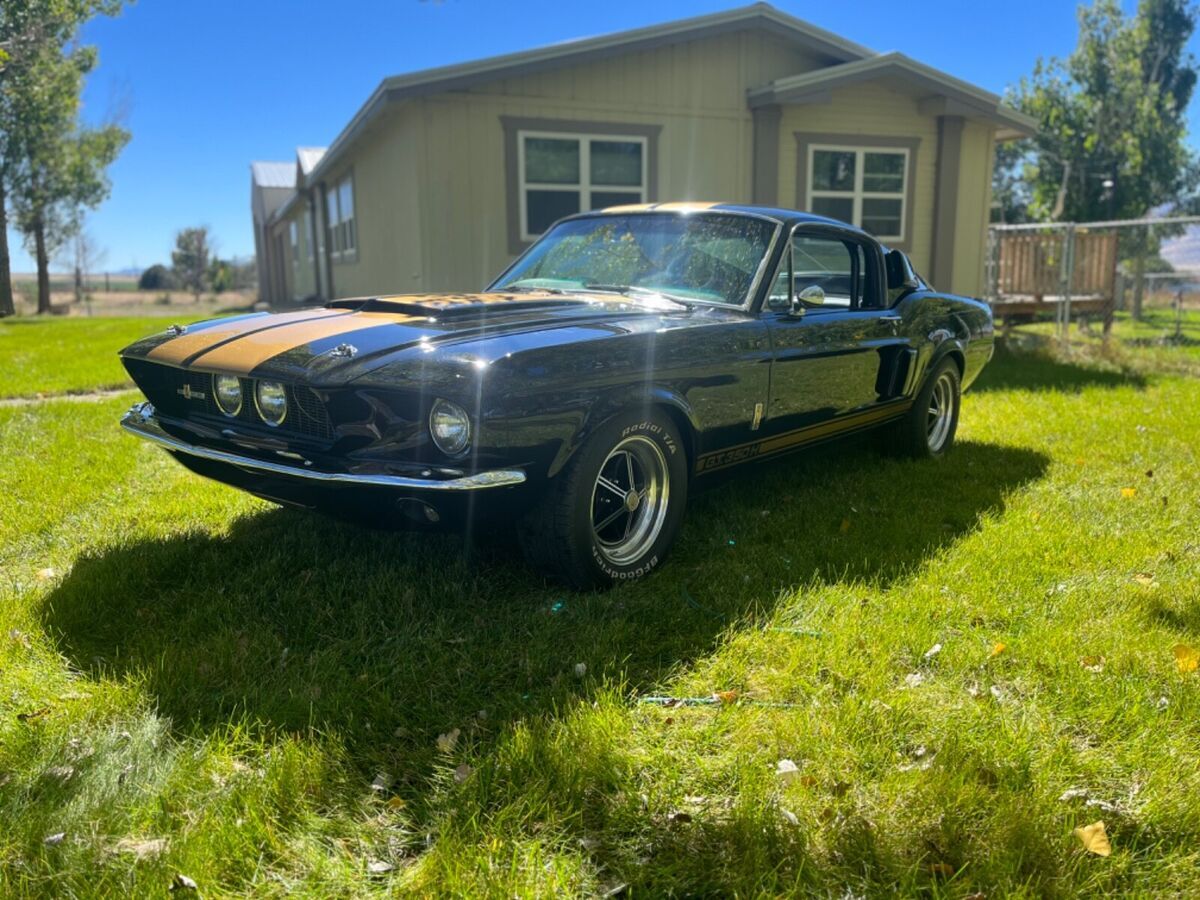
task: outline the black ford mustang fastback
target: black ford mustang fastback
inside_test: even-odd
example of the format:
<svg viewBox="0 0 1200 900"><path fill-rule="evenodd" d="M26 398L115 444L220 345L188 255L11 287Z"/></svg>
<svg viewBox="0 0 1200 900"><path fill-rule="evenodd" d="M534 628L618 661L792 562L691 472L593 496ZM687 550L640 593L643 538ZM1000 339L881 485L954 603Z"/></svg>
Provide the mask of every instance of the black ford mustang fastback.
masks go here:
<svg viewBox="0 0 1200 900"><path fill-rule="evenodd" d="M663 561L679 527L694 479L862 429L883 427L893 450L934 459L951 447L957 425L960 395L992 355L994 326L986 303L935 291L916 274L905 256L850 225L793 211L717 204L651 204L572 216L558 223L481 294L409 295L337 300L322 308L224 318L168 329L122 350L123 363L147 398L122 419L123 427L170 450L186 467L269 500L400 524L446 524L492 516L513 522L532 561L576 587L605 585L647 574Z"/></svg>

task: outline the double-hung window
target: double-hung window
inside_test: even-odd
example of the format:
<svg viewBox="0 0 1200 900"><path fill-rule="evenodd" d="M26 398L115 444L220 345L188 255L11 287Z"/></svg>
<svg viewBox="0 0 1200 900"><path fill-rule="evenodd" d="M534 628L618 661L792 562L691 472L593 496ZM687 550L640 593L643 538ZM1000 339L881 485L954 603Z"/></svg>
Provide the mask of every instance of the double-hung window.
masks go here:
<svg viewBox="0 0 1200 900"><path fill-rule="evenodd" d="M570 134L554 132L520 131L518 135L518 160L521 238L525 241L533 240L558 219L578 212L625 204L645 202L647 198L648 164L647 138L640 136Z"/></svg>
<svg viewBox="0 0 1200 900"><path fill-rule="evenodd" d="M807 208L814 213L854 224L882 240L905 241L906 197L911 161L908 148L859 148L816 144L809 146Z"/></svg>
<svg viewBox="0 0 1200 900"><path fill-rule="evenodd" d="M357 246L357 237L354 207L354 197L352 176L348 175L335 186L326 190L326 216L329 247L333 258L343 260L355 257Z"/></svg>
<svg viewBox="0 0 1200 900"><path fill-rule="evenodd" d="M291 258L293 266L299 265L299 257L298 228L296 221L294 220L289 223L289 237Z"/></svg>

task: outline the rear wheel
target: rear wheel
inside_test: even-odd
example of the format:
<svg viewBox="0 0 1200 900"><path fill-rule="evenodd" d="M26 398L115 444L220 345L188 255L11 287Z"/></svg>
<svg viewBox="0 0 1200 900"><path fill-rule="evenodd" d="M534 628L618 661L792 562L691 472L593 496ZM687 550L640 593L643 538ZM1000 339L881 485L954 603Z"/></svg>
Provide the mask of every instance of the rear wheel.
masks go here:
<svg viewBox="0 0 1200 900"><path fill-rule="evenodd" d="M603 587L646 575L664 560L678 530L686 503L688 472L686 456L678 431L666 415L653 413L646 415L623 414L609 420L592 435L563 472L553 480L542 502L523 520L519 535L529 560L549 574L577 588Z"/></svg>
<svg viewBox="0 0 1200 900"><path fill-rule="evenodd" d="M938 363L915 398L912 408L894 428L891 442L893 449L902 454L918 458L939 458L952 446L956 432L961 401L961 376L955 360L947 358Z"/></svg>

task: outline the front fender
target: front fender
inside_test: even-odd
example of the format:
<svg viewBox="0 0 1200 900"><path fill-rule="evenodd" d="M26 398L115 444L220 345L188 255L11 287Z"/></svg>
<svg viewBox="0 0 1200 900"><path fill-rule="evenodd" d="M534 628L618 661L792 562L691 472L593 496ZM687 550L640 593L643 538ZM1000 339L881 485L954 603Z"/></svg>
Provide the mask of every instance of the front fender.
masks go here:
<svg viewBox="0 0 1200 900"><path fill-rule="evenodd" d="M663 407L669 410L679 425L686 425L692 434L683 434L685 445L691 450L692 435L700 431L701 424L695 411L681 393L665 385L642 384L634 386L625 386L609 389L598 395L590 405L578 428L562 443L551 463L547 473L550 478L562 471L578 450L597 429L616 414L629 410L643 409L649 412L652 407Z"/></svg>

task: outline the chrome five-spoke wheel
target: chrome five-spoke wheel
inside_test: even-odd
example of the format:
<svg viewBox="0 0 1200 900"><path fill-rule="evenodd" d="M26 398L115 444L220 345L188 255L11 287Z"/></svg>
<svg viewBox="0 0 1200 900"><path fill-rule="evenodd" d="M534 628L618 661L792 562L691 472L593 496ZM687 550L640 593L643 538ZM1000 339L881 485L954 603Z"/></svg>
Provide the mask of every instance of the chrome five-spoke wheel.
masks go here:
<svg viewBox="0 0 1200 900"><path fill-rule="evenodd" d="M670 472L665 455L657 442L646 436L634 435L623 440L609 453L601 466L593 487L590 511L593 534L599 551L611 564L624 565L638 560L657 540L666 517L669 499Z"/></svg>
<svg viewBox="0 0 1200 900"><path fill-rule="evenodd" d="M953 422L957 397L956 383L952 374L947 371L942 371L934 382L929 403L927 425L927 440L930 451L934 453L941 451L947 440Z"/></svg>

